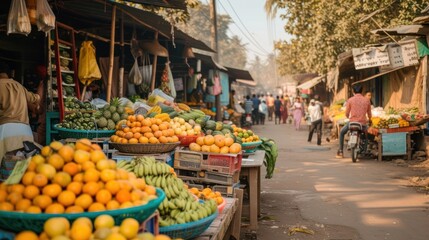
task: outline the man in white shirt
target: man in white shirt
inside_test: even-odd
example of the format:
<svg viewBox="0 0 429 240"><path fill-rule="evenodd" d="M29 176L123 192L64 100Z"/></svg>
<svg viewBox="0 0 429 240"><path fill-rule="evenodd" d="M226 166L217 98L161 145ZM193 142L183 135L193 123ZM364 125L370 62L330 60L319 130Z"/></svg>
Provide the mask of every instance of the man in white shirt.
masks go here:
<svg viewBox="0 0 429 240"><path fill-rule="evenodd" d="M308 108L308 112L310 116L311 124L310 132L309 133L308 138L308 142L311 142L313 134L313 133L316 129L317 137L317 145L321 145L322 131L322 112L321 108L319 104L316 104L316 101L313 99L311 99L310 104Z"/></svg>

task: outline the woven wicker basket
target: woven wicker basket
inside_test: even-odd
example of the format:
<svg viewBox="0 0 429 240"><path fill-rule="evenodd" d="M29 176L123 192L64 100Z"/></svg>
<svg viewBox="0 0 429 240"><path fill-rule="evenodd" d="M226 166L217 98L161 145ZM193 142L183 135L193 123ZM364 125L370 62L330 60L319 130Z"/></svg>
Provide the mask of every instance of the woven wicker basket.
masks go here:
<svg viewBox="0 0 429 240"><path fill-rule="evenodd" d="M174 143L154 144L127 144L115 143L111 142L110 145L117 150L124 153L146 154L159 153L171 152L172 151L181 143L179 142Z"/></svg>

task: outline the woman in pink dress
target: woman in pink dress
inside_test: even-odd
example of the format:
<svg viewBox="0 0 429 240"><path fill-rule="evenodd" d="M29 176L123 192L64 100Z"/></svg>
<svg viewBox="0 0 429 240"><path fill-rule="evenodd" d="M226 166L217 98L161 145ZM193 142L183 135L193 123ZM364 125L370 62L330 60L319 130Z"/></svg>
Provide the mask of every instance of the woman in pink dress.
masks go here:
<svg viewBox="0 0 429 240"><path fill-rule="evenodd" d="M304 111L304 107L299 97L298 97L294 99L296 100L295 101L292 107L294 122L295 129L298 130L300 129L301 120L303 116Z"/></svg>

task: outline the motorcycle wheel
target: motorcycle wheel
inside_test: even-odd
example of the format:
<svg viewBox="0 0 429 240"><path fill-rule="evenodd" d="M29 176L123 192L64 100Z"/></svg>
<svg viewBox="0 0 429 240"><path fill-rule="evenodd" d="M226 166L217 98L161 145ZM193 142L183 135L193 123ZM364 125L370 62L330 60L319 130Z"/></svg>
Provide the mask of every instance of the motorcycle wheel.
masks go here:
<svg viewBox="0 0 429 240"><path fill-rule="evenodd" d="M352 147L351 150L352 160L354 164L357 160L358 156L358 151L359 151L357 147Z"/></svg>

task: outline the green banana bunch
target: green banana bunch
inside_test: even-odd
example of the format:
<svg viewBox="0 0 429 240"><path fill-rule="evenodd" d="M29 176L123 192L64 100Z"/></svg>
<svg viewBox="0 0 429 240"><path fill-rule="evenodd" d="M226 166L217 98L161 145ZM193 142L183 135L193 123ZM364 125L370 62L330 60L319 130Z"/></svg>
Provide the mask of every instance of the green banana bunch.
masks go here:
<svg viewBox="0 0 429 240"><path fill-rule="evenodd" d="M264 165L266 166L266 174L265 178L269 179L272 178L274 171L276 162L278 155L278 149L277 145L274 140L265 138L261 138L262 143L259 147L260 149L265 151Z"/></svg>

